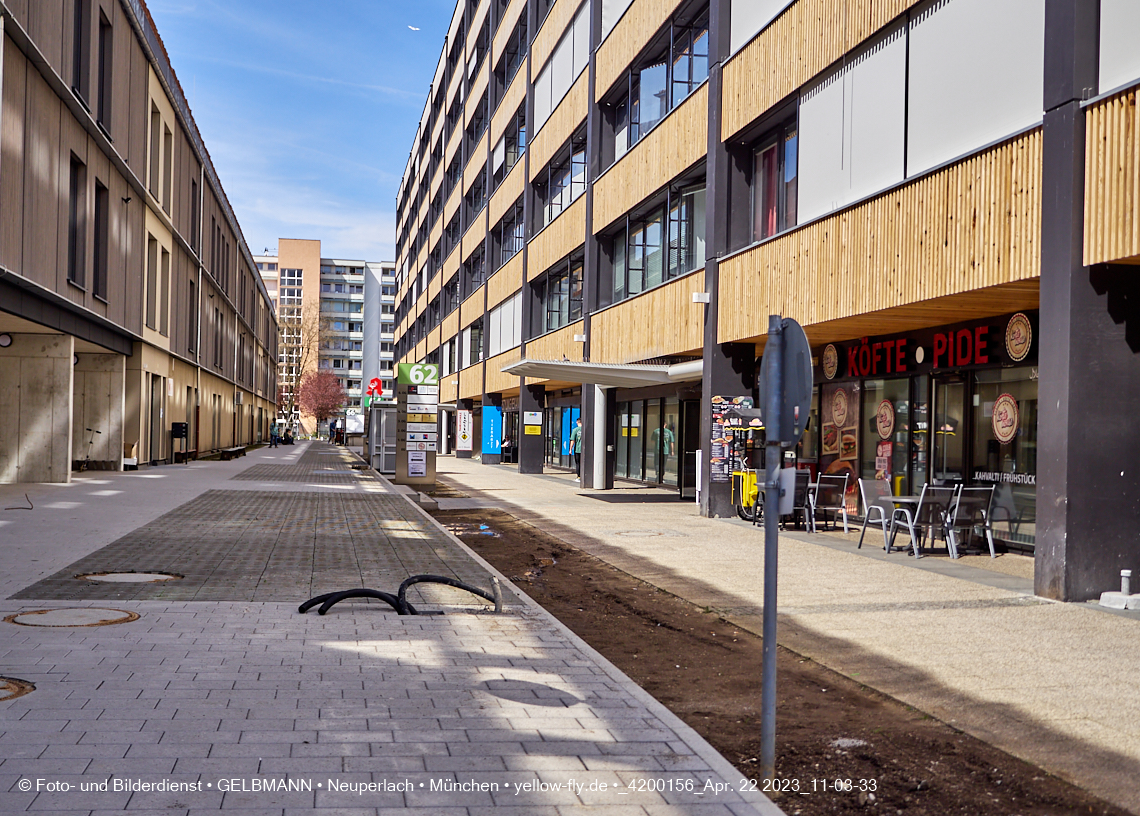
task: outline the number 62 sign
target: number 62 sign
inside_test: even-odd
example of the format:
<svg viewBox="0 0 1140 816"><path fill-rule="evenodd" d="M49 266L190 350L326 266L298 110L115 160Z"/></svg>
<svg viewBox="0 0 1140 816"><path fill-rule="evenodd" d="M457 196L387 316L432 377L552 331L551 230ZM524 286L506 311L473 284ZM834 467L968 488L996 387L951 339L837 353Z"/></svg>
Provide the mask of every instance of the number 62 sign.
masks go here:
<svg viewBox="0 0 1140 816"><path fill-rule="evenodd" d="M398 364L397 373L397 383L415 385L437 385L439 368L437 364L421 364Z"/></svg>

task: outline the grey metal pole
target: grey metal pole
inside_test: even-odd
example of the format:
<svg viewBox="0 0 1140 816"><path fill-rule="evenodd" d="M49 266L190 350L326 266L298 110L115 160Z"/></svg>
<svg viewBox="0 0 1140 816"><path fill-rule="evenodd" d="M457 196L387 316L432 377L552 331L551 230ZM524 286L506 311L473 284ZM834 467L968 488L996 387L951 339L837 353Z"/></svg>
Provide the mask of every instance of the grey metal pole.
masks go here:
<svg viewBox="0 0 1140 816"><path fill-rule="evenodd" d="M762 779L775 779L775 741L777 626L776 614L780 469L782 465L781 412L784 387L782 318L778 315L769 315L768 340L764 352L765 357L771 356L768 363L767 404L763 407L766 438L765 537L762 645L761 736L760 768Z"/></svg>

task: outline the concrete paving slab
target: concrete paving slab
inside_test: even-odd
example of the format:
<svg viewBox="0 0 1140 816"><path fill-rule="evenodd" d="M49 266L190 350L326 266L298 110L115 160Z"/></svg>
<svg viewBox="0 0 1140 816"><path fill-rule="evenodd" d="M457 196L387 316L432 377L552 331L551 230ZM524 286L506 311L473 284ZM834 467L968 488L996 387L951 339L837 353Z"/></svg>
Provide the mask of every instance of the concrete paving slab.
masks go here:
<svg viewBox="0 0 1140 816"><path fill-rule="evenodd" d="M381 603L345 602L325 616L297 613L297 603L318 588L385 581L390 589L414 571L434 571L484 586L495 572L382 480L350 469L350 455L316 443L287 455L253 451L246 459L171 472L180 501L134 517L135 524L59 547L50 517L0 527L34 537L43 560L17 566L5 585L17 596L0 602L0 616L66 606L69 621L101 615L108 599L138 618L116 626L35 628L0 622L0 656L38 686L33 694L0 704L0 776L12 777L0 811L208 813L239 808L245 813L473 812L494 809L522 814L608 812L701 812L704 805L612 790L619 773L735 782L737 774L708 744L504 579L508 612L495 616L466 596L424 588L414 602L450 614L402 618ZM178 572L181 586L79 582L75 573L128 569ZM740 813L777 815L780 811L761 796L724 796ZM610 785L611 799L570 785L594 776ZM126 491L105 497L106 516L135 500ZM37 789L37 778L92 789Z"/></svg>

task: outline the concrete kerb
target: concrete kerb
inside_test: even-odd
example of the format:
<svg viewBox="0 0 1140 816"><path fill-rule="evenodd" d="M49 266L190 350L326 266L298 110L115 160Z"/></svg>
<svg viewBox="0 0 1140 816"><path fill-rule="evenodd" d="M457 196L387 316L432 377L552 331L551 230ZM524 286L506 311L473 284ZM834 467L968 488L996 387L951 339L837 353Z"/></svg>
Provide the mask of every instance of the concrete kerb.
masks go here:
<svg viewBox="0 0 1140 816"><path fill-rule="evenodd" d="M415 495L403 494L403 498L433 526L464 552L515 593L522 602L551 626L560 632L582 652L589 655L608 676L642 704L654 715L670 726L692 751L725 779L739 778L742 774L694 730L655 698L635 683L618 668L565 625L446 528L417 503ZM744 801L756 808L760 816L787 816L778 806L760 792L748 790L736 791ZM394 487L384 475L377 474L380 479Z"/></svg>

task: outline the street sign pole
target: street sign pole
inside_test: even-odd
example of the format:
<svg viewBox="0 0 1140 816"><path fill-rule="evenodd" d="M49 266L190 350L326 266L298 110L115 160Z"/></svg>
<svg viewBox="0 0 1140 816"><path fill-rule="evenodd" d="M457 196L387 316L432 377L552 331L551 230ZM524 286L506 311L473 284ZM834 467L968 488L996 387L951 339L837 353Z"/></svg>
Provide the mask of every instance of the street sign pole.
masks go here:
<svg viewBox="0 0 1140 816"><path fill-rule="evenodd" d="M766 439L766 475L764 501L765 537L762 642L761 737L760 771L762 779L769 780L775 779L775 736L777 631L776 610L780 473L783 458L781 441L783 390L783 328L781 316L770 314L767 341L764 352L765 360L770 360L767 370L765 417Z"/></svg>

